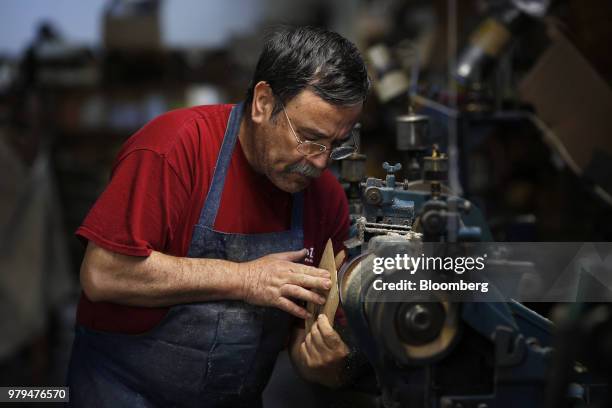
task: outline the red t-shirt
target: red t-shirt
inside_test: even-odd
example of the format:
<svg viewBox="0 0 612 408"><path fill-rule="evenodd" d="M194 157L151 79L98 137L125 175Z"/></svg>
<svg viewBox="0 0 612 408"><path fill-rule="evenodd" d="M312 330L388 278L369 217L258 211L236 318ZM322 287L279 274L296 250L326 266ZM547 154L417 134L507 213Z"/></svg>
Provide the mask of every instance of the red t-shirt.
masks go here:
<svg viewBox="0 0 612 408"><path fill-rule="evenodd" d="M77 236L87 239L108 250L126 255L146 257L154 250L175 256L186 256L190 245L193 226L198 221L213 175L232 105L212 105L171 111L151 121L127 140L116 159L109 183L76 232ZM256 173L248 163L238 140L236 144L226 178L215 226L216 230L233 233L259 233L283 231L290 228L292 195L277 188L263 175ZM348 235L349 222L347 201L340 185L330 171L327 170L304 191L304 246L310 250L304 263L318 265L327 239L332 238L335 252L339 251ZM82 293L77 312L77 322L92 329L135 334L149 330L163 318L169 308L132 307L103 302L92 302Z"/></svg>

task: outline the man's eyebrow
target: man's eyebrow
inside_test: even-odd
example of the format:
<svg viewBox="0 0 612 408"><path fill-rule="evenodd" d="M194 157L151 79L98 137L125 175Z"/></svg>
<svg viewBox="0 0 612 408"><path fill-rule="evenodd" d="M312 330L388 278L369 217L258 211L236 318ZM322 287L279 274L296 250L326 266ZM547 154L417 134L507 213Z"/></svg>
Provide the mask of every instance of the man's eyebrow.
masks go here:
<svg viewBox="0 0 612 408"><path fill-rule="evenodd" d="M298 127L298 131L302 134L306 134L317 139L330 139L331 137L315 129L307 127Z"/></svg>

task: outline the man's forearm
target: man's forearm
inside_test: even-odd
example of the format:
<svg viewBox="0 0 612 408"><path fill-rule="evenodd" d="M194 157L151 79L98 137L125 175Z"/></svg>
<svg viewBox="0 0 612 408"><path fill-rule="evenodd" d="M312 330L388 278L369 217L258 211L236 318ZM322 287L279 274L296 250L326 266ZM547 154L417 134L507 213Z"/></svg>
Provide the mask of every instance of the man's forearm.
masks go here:
<svg viewBox="0 0 612 408"><path fill-rule="evenodd" d="M92 301L105 301L133 306L154 307L166 306L183 303L242 298L243 280L239 275L238 264L226 260L174 257L155 251L146 258L126 256L108 251L90 242L81 269L81 283L86 294Z"/></svg>

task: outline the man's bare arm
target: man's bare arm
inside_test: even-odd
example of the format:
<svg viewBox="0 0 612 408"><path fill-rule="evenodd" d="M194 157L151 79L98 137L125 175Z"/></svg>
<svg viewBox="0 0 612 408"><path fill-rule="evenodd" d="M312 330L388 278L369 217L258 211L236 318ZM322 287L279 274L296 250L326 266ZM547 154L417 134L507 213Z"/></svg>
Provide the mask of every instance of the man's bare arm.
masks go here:
<svg viewBox="0 0 612 408"><path fill-rule="evenodd" d="M81 286L91 301L106 301L126 305L150 307L167 306L184 303L220 300L242 300L257 305L277 307L301 318L307 318L307 311L291 299L298 299L323 304L325 299L313 290L328 290L331 284L328 271L295 263L304 257L305 251L287 252L269 255L249 262L239 263L224 260L176 257L153 251L149 257L135 257L114 253L89 242L81 268Z"/></svg>

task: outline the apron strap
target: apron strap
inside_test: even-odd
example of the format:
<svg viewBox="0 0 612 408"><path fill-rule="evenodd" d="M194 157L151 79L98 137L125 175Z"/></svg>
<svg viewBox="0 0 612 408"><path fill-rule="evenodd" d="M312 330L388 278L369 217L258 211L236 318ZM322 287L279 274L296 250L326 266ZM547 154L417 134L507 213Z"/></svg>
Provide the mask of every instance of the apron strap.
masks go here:
<svg viewBox="0 0 612 408"><path fill-rule="evenodd" d="M292 198L293 198L292 202L291 231L303 231L303 206L304 196L303 192L293 193Z"/></svg>
<svg viewBox="0 0 612 408"><path fill-rule="evenodd" d="M213 179L205 202L200 215L200 218L205 226L212 228L214 225L220 203L225 180L240 127L240 122L244 108L243 102L234 106L231 111L221 148L215 165Z"/></svg>

